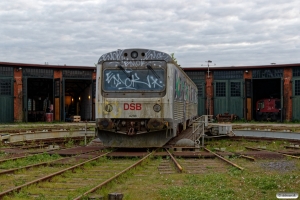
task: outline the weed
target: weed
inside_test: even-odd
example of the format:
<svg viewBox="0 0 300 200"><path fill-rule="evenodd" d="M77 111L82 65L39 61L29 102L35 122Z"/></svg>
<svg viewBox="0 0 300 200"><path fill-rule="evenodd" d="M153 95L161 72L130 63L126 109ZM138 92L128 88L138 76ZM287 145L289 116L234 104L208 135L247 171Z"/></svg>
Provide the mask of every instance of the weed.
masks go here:
<svg viewBox="0 0 300 200"><path fill-rule="evenodd" d="M26 180L19 178L21 179L17 179L13 180L13 183L15 187L25 184Z"/></svg>
<svg viewBox="0 0 300 200"><path fill-rule="evenodd" d="M37 154L30 156L27 157L22 159L12 160L5 162L0 164L0 168L3 169L8 169L21 167L29 165L36 164L41 162L45 162L58 159L60 156L58 154L50 155L46 153L42 153L44 154Z"/></svg>
<svg viewBox="0 0 300 200"><path fill-rule="evenodd" d="M256 187L262 190L268 190L277 189L278 187L277 182L280 181L276 178L278 177L270 177L262 176L258 176L256 177L247 179L246 182L247 182Z"/></svg>
<svg viewBox="0 0 300 200"><path fill-rule="evenodd" d="M72 138L68 138L66 141L65 146L69 148L73 147L74 145L74 140Z"/></svg>
<svg viewBox="0 0 300 200"><path fill-rule="evenodd" d="M239 176L244 172L242 170L238 169L235 167L230 167L229 170L229 174L232 176Z"/></svg>

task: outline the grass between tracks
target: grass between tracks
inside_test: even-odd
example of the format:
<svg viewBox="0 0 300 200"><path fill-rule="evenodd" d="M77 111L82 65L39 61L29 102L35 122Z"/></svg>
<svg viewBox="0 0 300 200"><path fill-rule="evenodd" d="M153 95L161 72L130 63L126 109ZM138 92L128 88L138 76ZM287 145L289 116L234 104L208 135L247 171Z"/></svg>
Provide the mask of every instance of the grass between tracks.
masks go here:
<svg viewBox="0 0 300 200"><path fill-rule="evenodd" d="M233 157L231 161L245 168L245 170L241 171L226 164L222 165L226 170L222 172L210 170L200 174L190 174L184 173L164 174L159 172L158 167L163 158L153 158L149 159L142 165L132 170L105 187L97 191L97 194L104 196L106 200L109 193L121 193L124 195L123 200L137 200L144 199L167 200L171 199L176 200L183 199L187 200L216 199L256 199L276 199L277 192L295 192L300 193L300 176L299 172L300 166L300 160L294 159L270 160L258 160L254 162L239 158ZM265 142L267 141L256 142L242 141L219 140L207 142L207 147L212 150L215 148L222 148L226 147L226 151L245 151L244 146L249 146L253 147L264 146L269 149L281 149L288 143L284 141ZM91 167L105 164L110 168L114 167L112 162L108 159L103 158L84 167ZM14 199L26 199L20 192ZM66 174L60 178L60 182L64 183L64 178L69 176ZM39 195L36 199L45 199L43 195ZM201 159L204 163L206 159ZM71 178L73 174L69 174Z"/></svg>
<svg viewBox="0 0 300 200"><path fill-rule="evenodd" d="M224 163L225 172L220 172L209 170L201 174L189 174L185 173L179 174L160 174L157 168L162 159L153 159L146 164L135 169L131 174L116 181L103 189L98 191L98 194L106 197L110 193L123 193L123 200L138 200L143 199L168 200L170 199L177 200L186 199L184 200L219 199L221 200L226 199L256 199L276 199L277 192L295 192L300 193L300 176L299 172L300 166L300 161L296 159L270 160L259 160L253 162L240 158L235 157L229 159L246 169L242 171ZM207 144L210 149L226 147L226 150L235 151L245 151L244 146L256 147L261 146L265 146L269 149L283 149L283 146L288 144L284 141L277 141L269 142L263 141L259 142L239 141L220 140L218 141L212 141Z"/></svg>
<svg viewBox="0 0 300 200"><path fill-rule="evenodd" d="M132 174L120 179L99 192L101 195L106 197L108 193L123 193L125 200L155 199L160 200L167 200L172 199L177 200L186 199L184 200L219 199L221 200L226 199L276 199L276 192L300 192L300 186L299 181L300 177L297 171L300 166L299 161L297 164L297 169L283 173L279 171L271 171L256 165L250 166L245 170L241 171L232 167L224 165L227 169L227 173L220 173L210 172L203 174L162 174L158 173L157 168L145 165L134 170ZM157 159L150 162L151 165L158 165L160 161ZM252 171L255 167L256 172ZM243 163L243 159L239 161Z"/></svg>
<svg viewBox="0 0 300 200"><path fill-rule="evenodd" d="M38 154L30 156L20 159L7 161L2 163L0 163L0 169L10 169L17 168L30 165L36 164L44 162L46 162L60 158L60 156L55 154L54 155L50 155L46 153L41 153L43 154Z"/></svg>

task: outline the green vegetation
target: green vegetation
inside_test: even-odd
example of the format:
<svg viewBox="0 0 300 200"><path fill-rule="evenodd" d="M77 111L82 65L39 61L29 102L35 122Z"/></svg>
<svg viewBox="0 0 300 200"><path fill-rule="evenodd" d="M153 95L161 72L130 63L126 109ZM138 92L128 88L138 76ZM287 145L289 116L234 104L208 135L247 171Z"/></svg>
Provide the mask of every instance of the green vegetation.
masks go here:
<svg viewBox="0 0 300 200"><path fill-rule="evenodd" d="M0 163L0 169L10 169L17 168L29 165L37 164L42 162L46 162L60 158L60 156L58 155L50 155L46 153L42 153L44 154L38 154L30 156L25 158L14 160L7 161L2 163Z"/></svg>
<svg viewBox="0 0 300 200"><path fill-rule="evenodd" d="M75 145L74 140L72 138L66 137L64 139L65 146L68 148L74 147Z"/></svg>
<svg viewBox="0 0 300 200"><path fill-rule="evenodd" d="M262 199L276 199L276 193L281 192L300 192L300 177L299 173L300 165L300 160L291 158L276 160L258 160L254 162L238 157L229 157L231 161L246 169L240 170L220 161L220 166L216 166L212 164L205 164L219 159L200 159L194 158L190 160L196 160L199 167L204 166L204 171L197 173L189 174L187 169L182 173L164 173L158 169L162 162L167 160L160 156L147 159L143 163L97 191L95 195L107 197L109 193L121 193L124 195L123 200L137 200L144 199L167 200L172 199L174 200L223 199L233 200L238 199ZM63 174L54 178L50 181L41 183L37 188L35 184L14 195L14 199L48 199L50 196L53 200L60 195L64 197L63 199L73 199L75 196L83 193L93 186L102 182L108 177L110 177L134 163L139 158L121 159L116 160L109 157L102 157L97 160L84 165L85 166ZM264 146L268 149L277 150L288 144L286 141L281 140L269 142L265 141L255 142L244 140L237 141L227 140L213 140L206 143L208 148L212 150L216 148L226 148L226 151L245 151L245 146L253 147ZM20 185L24 183L24 178L14 179L13 185ZM74 188L74 185L80 186L76 189L63 189L66 188ZM182 163L184 159L180 158L178 162ZM53 195L53 190L58 192ZM183 166L184 170L188 166ZM88 199L87 196L82 199ZM218 167L222 169L218 171Z"/></svg>

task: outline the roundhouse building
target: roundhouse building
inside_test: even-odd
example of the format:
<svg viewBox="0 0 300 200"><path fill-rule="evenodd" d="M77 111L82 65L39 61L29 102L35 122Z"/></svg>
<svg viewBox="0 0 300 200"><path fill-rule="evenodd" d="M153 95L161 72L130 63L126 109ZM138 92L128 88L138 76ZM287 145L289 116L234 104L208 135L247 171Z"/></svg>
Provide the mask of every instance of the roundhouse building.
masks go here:
<svg viewBox="0 0 300 200"><path fill-rule="evenodd" d="M229 67L218 67L184 68L184 70L198 86L198 111L199 115L208 114L215 116L219 114L235 114L238 118L248 120L258 120L256 113L257 109L256 104L259 100L264 99L269 102L276 98L280 100L275 106L280 112L279 120L283 121L300 120L300 64L276 64L257 66Z"/></svg>
<svg viewBox="0 0 300 200"><path fill-rule="evenodd" d="M0 123L17 122L59 121L69 121L74 120L74 116L78 120L94 120L95 78L96 76L95 67L80 66L52 65L45 64L45 65L30 64L14 63L0 62Z"/></svg>
<svg viewBox="0 0 300 200"><path fill-rule="evenodd" d="M94 106L95 108L95 98L96 68L92 66L43 65L0 62L0 123L21 122L54 121L74 121L75 118L82 121L95 119ZM264 99L278 99L281 101L275 105L280 111L279 119L283 121L300 120L300 63L296 64L277 64L257 66L227 67L207 67L183 68L184 70L195 83L198 87L198 114L201 115L207 114L216 116L219 114L235 114L239 119L252 120L257 120L256 111L256 105L259 100Z"/></svg>

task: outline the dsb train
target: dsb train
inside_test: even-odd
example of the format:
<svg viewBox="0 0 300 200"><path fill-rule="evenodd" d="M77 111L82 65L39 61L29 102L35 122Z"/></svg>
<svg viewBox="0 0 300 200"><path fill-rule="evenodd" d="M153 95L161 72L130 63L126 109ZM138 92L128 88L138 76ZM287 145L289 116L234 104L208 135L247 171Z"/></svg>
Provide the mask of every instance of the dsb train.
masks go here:
<svg viewBox="0 0 300 200"><path fill-rule="evenodd" d="M95 104L96 112L96 131L99 138L105 146L110 147L138 148L151 147L160 147L166 144L169 140L178 135L188 126L197 115L198 91L194 83L168 54L159 51L146 49L125 49L111 52L103 55L99 58L97 66L96 91L96 100Z"/></svg>
<svg viewBox="0 0 300 200"><path fill-rule="evenodd" d="M275 121L280 120L281 114L281 103L280 99L276 98L264 98L266 99L261 99L256 102L256 120L259 121Z"/></svg>

